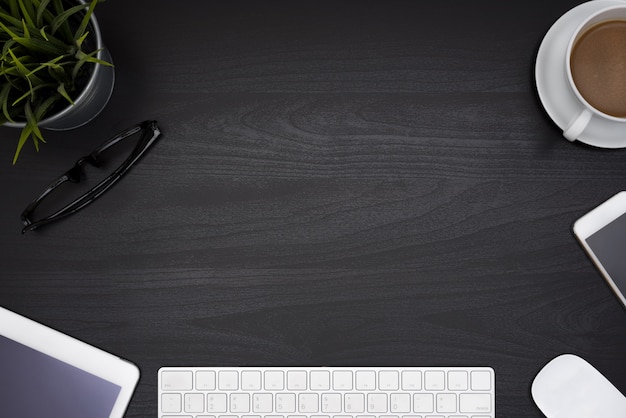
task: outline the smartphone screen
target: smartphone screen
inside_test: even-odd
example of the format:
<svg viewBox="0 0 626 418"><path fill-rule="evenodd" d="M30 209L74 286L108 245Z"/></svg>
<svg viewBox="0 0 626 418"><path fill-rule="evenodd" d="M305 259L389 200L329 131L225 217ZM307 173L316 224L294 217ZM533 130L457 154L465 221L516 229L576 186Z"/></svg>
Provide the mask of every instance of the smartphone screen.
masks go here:
<svg viewBox="0 0 626 418"><path fill-rule="evenodd" d="M602 265L614 282L617 287L621 290L622 294L626 294L626 213L619 217L590 236L585 240Z"/></svg>

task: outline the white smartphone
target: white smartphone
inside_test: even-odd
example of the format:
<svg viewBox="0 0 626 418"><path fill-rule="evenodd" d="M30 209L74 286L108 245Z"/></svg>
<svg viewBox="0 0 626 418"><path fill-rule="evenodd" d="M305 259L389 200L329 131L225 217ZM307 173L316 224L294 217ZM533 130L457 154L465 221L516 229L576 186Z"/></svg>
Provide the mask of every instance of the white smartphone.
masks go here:
<svg viewBox="0 0 626 418"><path fill-rule="evenodd" d="M626 191L622 191L589 212L574 223L573 230L575 235L591 259L622 303L626 308Z"/></svg>

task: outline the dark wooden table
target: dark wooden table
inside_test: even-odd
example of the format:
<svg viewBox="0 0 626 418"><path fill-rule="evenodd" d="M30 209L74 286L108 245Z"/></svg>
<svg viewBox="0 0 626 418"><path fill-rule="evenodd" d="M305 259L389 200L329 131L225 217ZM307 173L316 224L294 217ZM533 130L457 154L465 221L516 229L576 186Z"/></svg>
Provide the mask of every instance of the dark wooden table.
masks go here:
<svg viewBox="0 0 626 418"><path fill-rule="evenodd" d="M566 141L541 107L534 85L534 62L541 40L554 21L580 2L571 0L509 2L496 0L430 2L416 1L285 1L175 2L162 0L149 3L109 1L98 6L97 16L116 67L116 88L108 106L95 121L74 131L47 134L48 143L37 153L27 145L15 167L11 163L18 131L0 127L0 305L135 362L143 373L127 417L156 417L158 368L165 365L490 366L496 370L498 417L542 417L530 396L530 382L545 363L561 353L576 353L589 361L626 393L626 312L573 238L571 224L592 207L626 187L626 150L608 151ZM92 206L64 221L22 236L19 215L30 200L73 163L117 131L150 117L158 120L165 134L130 175Z"/></svg>

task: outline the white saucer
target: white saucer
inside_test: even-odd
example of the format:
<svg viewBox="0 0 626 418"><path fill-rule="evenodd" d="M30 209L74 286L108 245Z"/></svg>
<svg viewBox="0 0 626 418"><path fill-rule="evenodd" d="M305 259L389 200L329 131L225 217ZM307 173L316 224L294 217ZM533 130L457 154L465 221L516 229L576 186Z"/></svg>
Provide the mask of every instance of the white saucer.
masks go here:
<svg viewBox="0 0 626 418"><path fill-rule="evenodd" d="M624 1L618 0L594 0L582 4L570 10L557 20L549 30L540 45L536 61L535 72L537 90L541 101L547 113L559 128L563 129L582 111L582 106L577 100L567 81L565 65L565 56L570 37L578 26L590 14L609 6L616 5L624 5ZM626 147L626 123L610 121L594 116L578 140L589 145L605 148L619 148Z"/></svg>

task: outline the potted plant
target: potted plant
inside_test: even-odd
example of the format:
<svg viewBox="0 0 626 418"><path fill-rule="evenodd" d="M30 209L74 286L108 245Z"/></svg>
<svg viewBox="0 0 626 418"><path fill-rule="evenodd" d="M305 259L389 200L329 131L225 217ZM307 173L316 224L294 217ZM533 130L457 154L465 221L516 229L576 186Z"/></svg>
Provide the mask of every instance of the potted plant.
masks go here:
<svg viewBox="0 0 626 418"><path fill-rule="evenodd" d="M99 28L93 12L98 0L0 0L0 125L22 128L13 160L14 165L25 143L30 139L38 151L40 143L45 141L40 129L61 130L76 128L90 121L104 108L110 97L114 82L114 75L110 55L103 45Z"/></svg>

